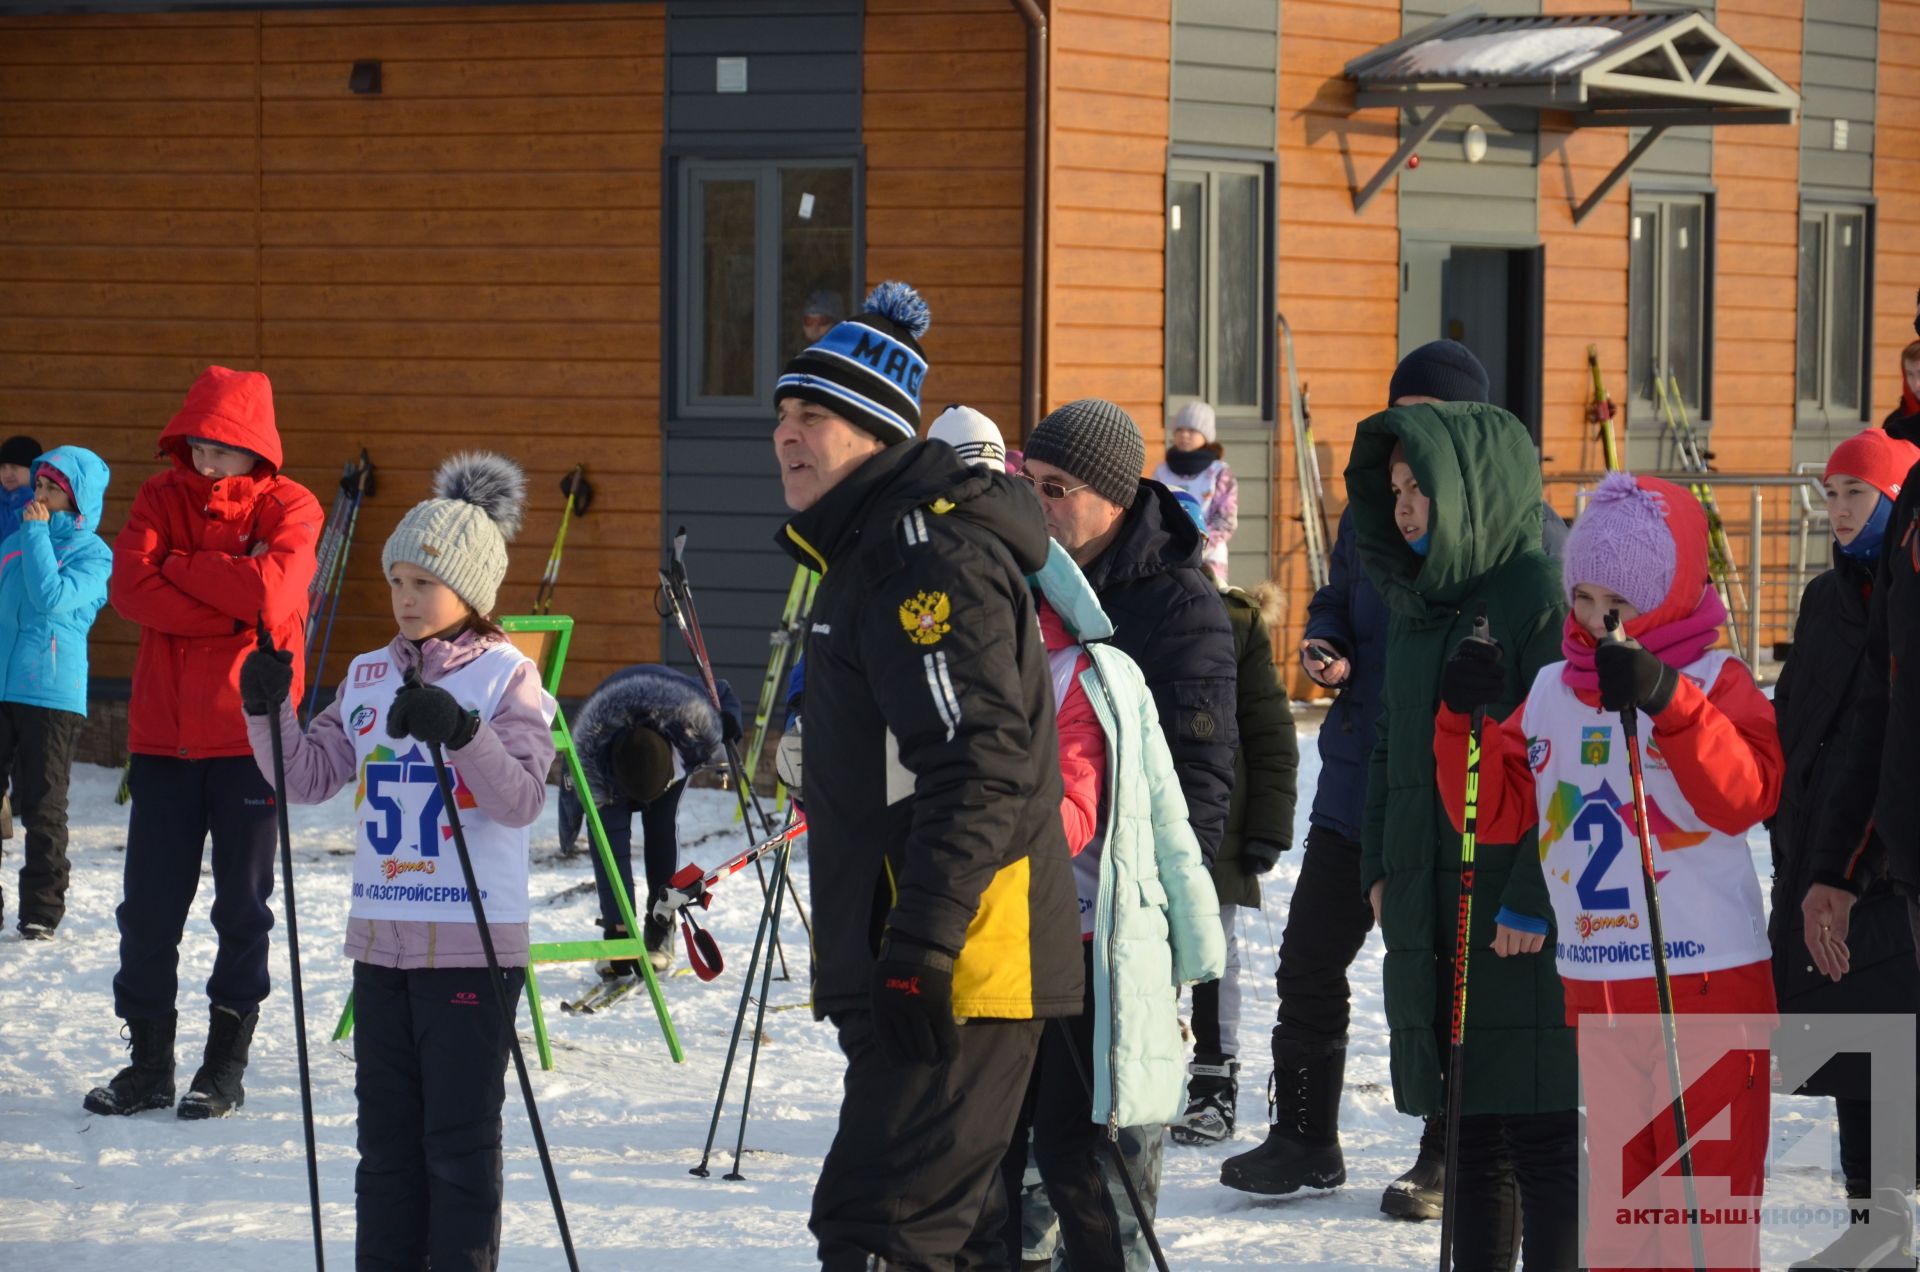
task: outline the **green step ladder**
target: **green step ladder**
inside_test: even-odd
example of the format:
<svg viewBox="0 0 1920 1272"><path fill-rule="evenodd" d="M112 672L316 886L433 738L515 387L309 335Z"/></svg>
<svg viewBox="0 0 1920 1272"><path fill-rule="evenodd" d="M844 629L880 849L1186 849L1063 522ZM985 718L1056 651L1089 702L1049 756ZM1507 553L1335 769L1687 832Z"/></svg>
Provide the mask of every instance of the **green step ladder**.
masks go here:
<svg viewBox="0 0 1920 1272"><path fill-rule="evenodd" d="M683 1063L685 1056L649 958L629 893L616 869L604 829L587 784L564 714L556 714L552 728L556 752L566 765L583 808L585 824L629 936L624 938L532 943L526 974L527 998L542 1070L555 1069L536 973L539 964L607 960L633 960L641 971L673 1062ZM518 649L536 662L547 692L557 698L574 625L572 617L563 615L502 616L497 621ZM341 1041L352 1033L354 1004L350 995L332 1039Z"/></svg>

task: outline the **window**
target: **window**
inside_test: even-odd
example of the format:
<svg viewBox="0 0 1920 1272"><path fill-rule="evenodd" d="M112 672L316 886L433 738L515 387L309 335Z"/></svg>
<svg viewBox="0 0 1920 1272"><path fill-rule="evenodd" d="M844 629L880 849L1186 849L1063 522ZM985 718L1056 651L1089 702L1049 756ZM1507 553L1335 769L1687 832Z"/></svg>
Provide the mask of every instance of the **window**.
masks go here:
<svg viewBox="0 0 1920 1272"><path fill-rule="evenodd" d="M679 292L684 317L676 399L682 414L714 416L758 413L768 407L780 367L858 304L856 273L858 180L851 161L816 160L800 162L686 161L681 170L681 236Z"/></svg>
<svg viewBox="0 0 1920 1272"><path fill-rule="evenodd" d="M1169 175L1166 264L1166 390L1170 409L1199 398L1208 402L1223 416L1260 416L1266 379L1271 289L1268 285L1270 168L1264 164L1220 162L1203 166L1187 161L1177 163Z"/></svg>
<svg viewBox="0 0 1920 1272"><path fill-rule="evenodd" d="M1863 417L1866 352L1866 322L1869 218L1865 207L1808 205L1801 211L1799 243L1796 377L1799 421L1856 425Z"/></svg>
<svg viewBox="0 0 1920 1272"><path fill-rule="evenodd" d="M1629 220L1629 407L1657 422L1664 420L1663 395L1673 410L1683 409L1695 424L1702 422L1708 413L1708 280L1711 276L1711 211L1706 195L1647 196L1636 193Z"/></svg>

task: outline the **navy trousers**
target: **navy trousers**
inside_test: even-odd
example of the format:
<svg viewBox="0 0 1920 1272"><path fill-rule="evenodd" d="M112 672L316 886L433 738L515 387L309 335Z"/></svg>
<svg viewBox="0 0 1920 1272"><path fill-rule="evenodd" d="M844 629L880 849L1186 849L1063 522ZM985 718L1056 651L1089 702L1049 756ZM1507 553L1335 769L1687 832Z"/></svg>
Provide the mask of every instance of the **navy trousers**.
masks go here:
<svg viewBox="0 0 1920 1272"><path fill-rule="evenodd" d="M124 867L123 899L117 911L120 940L120 969L114 980L115 1011L126 1021L165 1018L176 1010L179 941L200 881L207 841L211 837L214 898L211 914L219 945L206 991L212 1004L244 1015L256 1009L270 991L267 957L274 917L268 903L274 888L277 829L272 789L249 756L193 760L136 753L128 770L132 807Z"/></svg>

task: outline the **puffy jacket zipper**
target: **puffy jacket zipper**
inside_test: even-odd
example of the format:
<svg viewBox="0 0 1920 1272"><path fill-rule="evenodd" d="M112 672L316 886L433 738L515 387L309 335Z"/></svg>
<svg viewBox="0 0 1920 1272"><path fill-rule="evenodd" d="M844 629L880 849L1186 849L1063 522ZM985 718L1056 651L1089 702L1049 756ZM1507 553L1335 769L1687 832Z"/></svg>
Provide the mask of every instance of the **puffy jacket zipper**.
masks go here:
<svg viewBox="0 0 1920 1272"><path fill-rule="evenodd" d="M1109 903L1107 946L1110 1021L1107 1060L1109 1072L1109 1110L1107 1120L1107 1132L1110 1140L1117 1143L1119 1138L1117 1048L1113 1034L1117 1027L1118 982L1117 973L1117 918L1112 911L1117 904L1117 865L1112 859L1111 851L1115 842L1118 818L1118 774L1123 771L1121 743L1121 717L1096 659L1090 657L1090 665L1114 723L1109 799L1112 807L1107 822L1106 842L1102 846L1102 874L1113 882L1113 887L1102 890L1108 893ZM1097 1017L1092 1035L1098 1039Z"/></svg>

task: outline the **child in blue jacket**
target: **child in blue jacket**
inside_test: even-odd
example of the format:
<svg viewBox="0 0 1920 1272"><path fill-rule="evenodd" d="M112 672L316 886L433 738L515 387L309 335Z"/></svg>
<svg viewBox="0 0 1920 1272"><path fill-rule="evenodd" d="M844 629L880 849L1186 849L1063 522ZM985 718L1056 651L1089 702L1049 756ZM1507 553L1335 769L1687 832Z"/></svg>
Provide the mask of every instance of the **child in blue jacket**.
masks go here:
<svg viewBox="0 0 1920 1272"><path fill-rule="evenodd" d="M0 543L0 767L9 775L13 811L25 826L25 859L19 874L18 927L25 939L49 940L63 917L68 876L67 793L74 745L87 711L87 635L106 599L113 553L97 532L110 469L95 453L80 447L59 447L40 456L33 466L35 498L22 509L20 529Z"/></svg>

